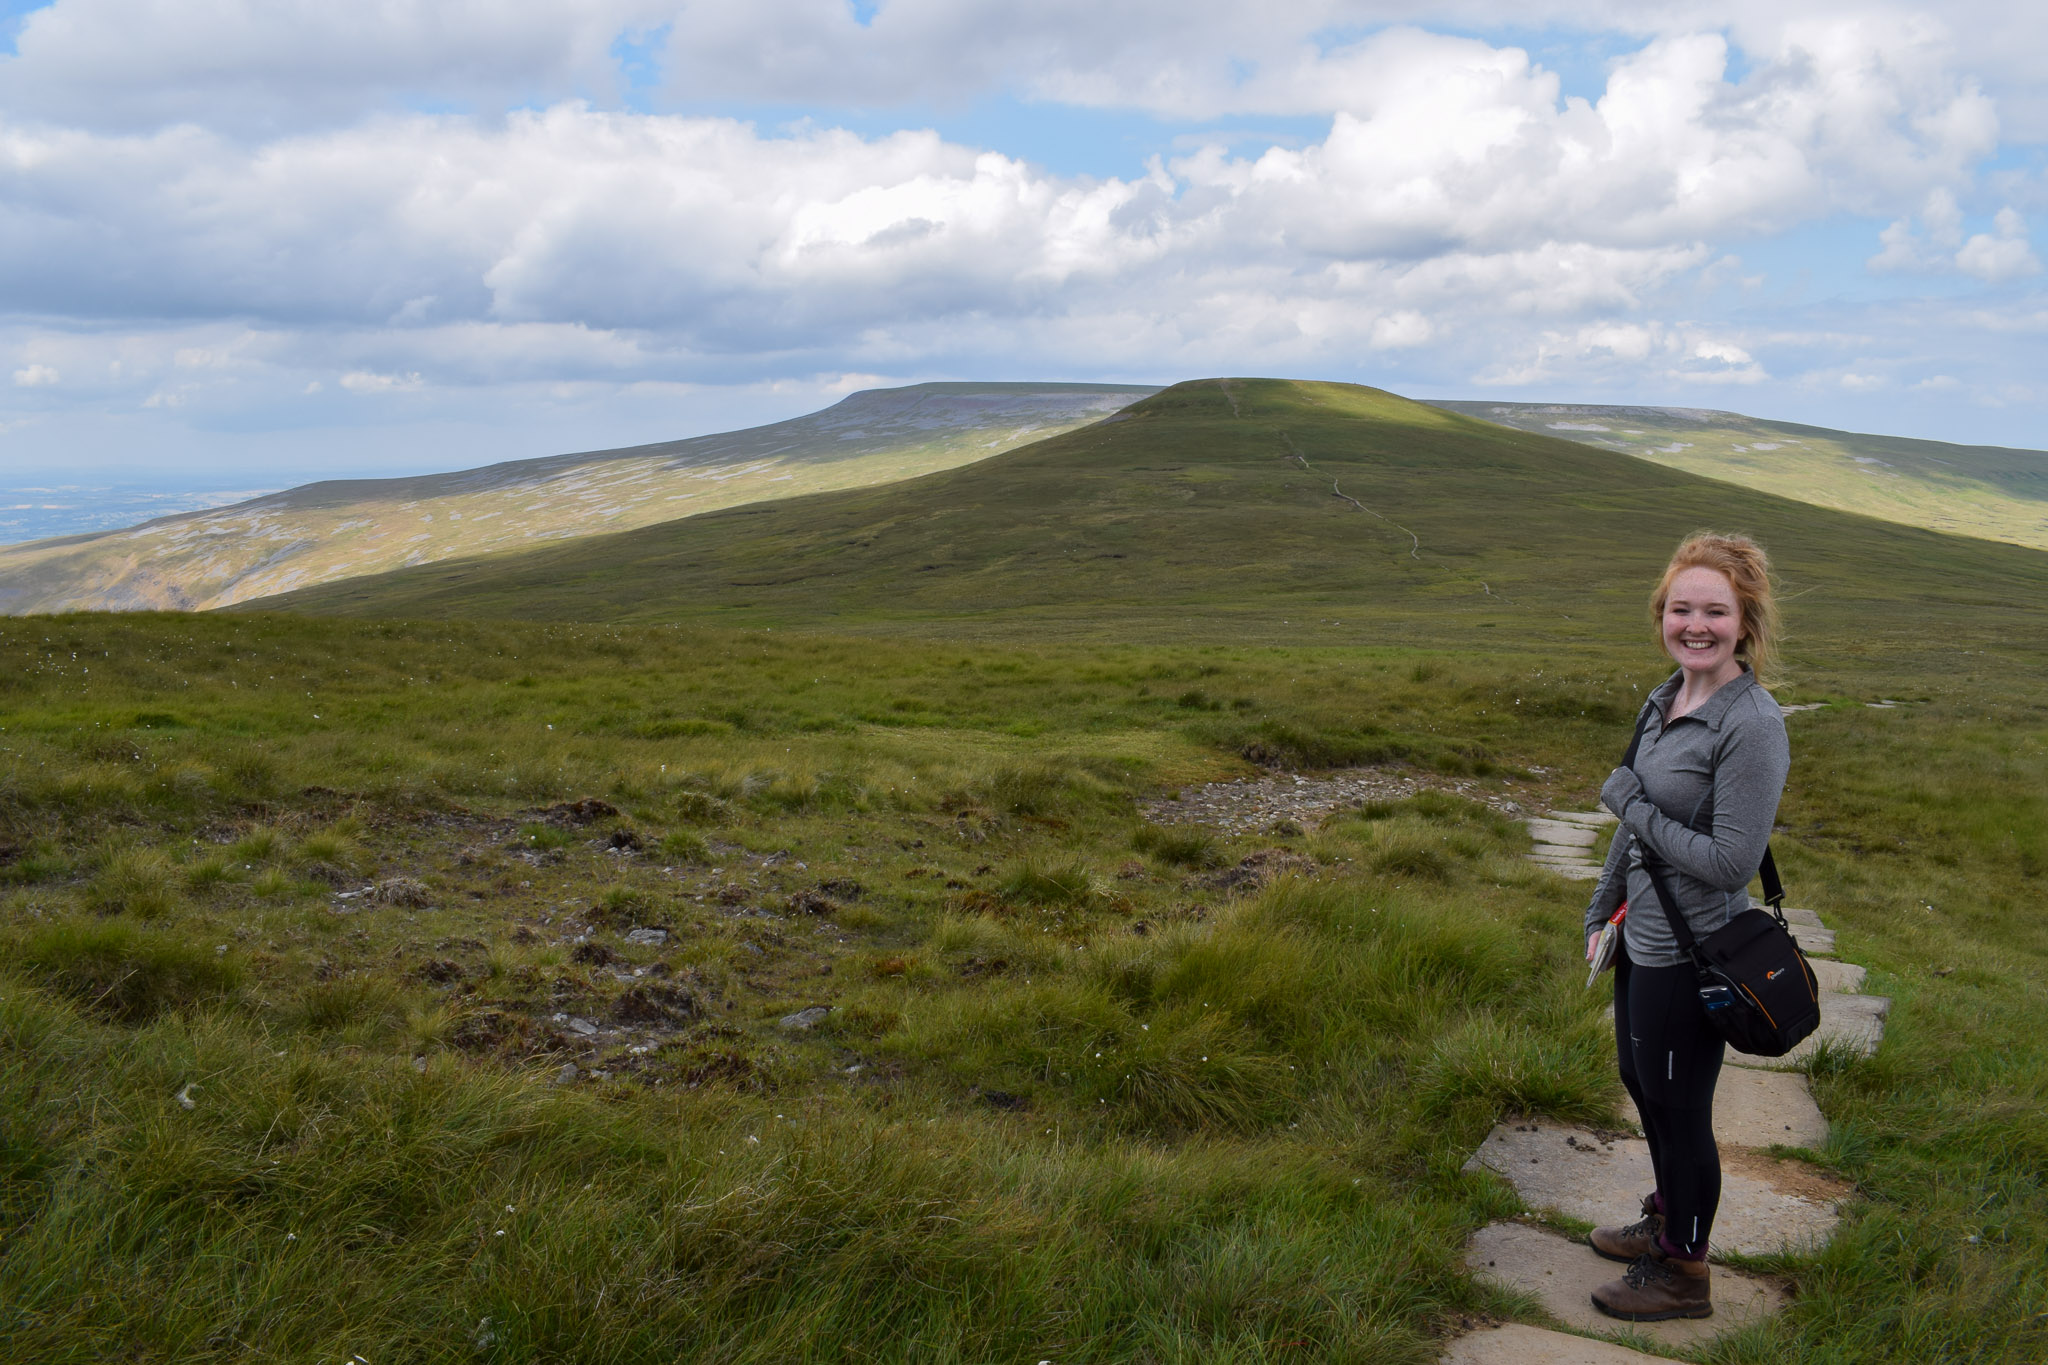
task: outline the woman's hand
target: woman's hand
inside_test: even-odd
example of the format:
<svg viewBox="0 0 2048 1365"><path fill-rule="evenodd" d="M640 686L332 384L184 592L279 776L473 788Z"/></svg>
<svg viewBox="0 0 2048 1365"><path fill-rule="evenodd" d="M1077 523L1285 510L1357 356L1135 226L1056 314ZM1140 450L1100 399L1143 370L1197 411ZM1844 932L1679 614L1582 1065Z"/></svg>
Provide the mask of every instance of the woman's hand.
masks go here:
<svg viewBox="0 0 2048 1365"><path fill-rule="evenodd" d="M1592 961L1600 938L1600 931L1594 931L1588 934L1586 950L1586 960Z"/></svg>
<svg viewBox="0 0 2048 1365"><path fill-rule="evenodd" d="M1623 817L1630 803L1643 795L1643 784L1632 769L1617 766L1606 781L1601 792L1601 803L1618 818Z"/></svg>

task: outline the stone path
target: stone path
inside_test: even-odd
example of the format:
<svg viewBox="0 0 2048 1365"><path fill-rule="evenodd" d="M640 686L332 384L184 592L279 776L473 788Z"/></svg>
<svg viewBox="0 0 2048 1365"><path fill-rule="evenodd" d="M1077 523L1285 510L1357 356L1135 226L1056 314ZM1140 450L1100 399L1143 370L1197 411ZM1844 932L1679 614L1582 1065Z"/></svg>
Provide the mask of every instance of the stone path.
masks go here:
<svg viewBox="0 0 2048 1365"><path fill-rule="evenodd" d="M1770 1148L1816 1149L1826 1142L1827 1126L1798 1067L1822 1045L1872 1055L1881 1042L1889 1000L1860 993L1866 970L1833 960L1835 937L1810 910L1784 911L1821 987L1822 1021L1815 1034L1783 1059L1761 1059L1730 1051L1715 1094L1715 1134L1722 1151L1723 1196L1715 1227L1714 1252L1811 1254L1829 1239L1850 1188L1794 1158L1773 1157ZM1618 1365L1659 1359L1628 1347L1573 1333L1644 1339L1665 1349L1692 1348L1780 1310L1788 1300L1778 1282L1718 1264L1713 1268L1715 1314L1709 1319L1631 1324L1608 1318L1591 1305L1590 1291L1620 1275L1622 1267L1597 1256L1584 1242L1517 1220L1482 1227L1467 1246L1466 1265L1478 1278L1532 1297L1563 1331L1515 1323L1468 1333L1449 1343L1441 1365ZM1507 1179L1530 1208L1593 1224L1634 1221L1639 1195L1653 1186L1647 1144L1638 1138L1531 1118L1499 1124L1465 1166L1468 1171L1489 1170ZM1599 829L1613 819L1604 812L1551 812L1527 822L1538 844L1530 859L1570 876L1597 877L1589 852ZM1640 1130L1633 1106L1623 1100L1623 1119Z"/></svg>
<svg viewBox="0 0 2048 1365"><path fill-rule="evenodd" d="M1567 877L1582 880L1597 880L1601 865L1593 859L1591 851L1602 828L1616 823L1615 817L1603 810L1587 812L1550 811L1543 816L1524 820L1535 842L1527 859Z"/></svg>
<svg viewBox="0 0 2048 1365"><path fill-rule="evenodd" d="M1470 1333L1451 1342L1447 1353L1441 1357L1442 1365L1584 1365L1630 1365L1650 1358L1624 1347L1592 1339L1519 1324L1507 1324Z"/></svg>

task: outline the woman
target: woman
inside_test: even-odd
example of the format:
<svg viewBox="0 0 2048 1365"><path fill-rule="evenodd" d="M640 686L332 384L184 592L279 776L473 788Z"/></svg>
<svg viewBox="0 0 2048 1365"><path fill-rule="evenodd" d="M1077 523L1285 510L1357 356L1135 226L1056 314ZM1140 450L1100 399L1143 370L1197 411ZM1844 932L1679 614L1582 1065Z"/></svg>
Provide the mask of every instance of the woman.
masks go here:
<svg viewBox="0 0 2048 1365"><path fill-rule="evenodd" d="M1771 663L1777 622L1766 554L1749 538L1702 533L1685 540L1674 554L1651 601L1662 643L1679 670L1652 692L1639 719L1645 725L1634 766L1615 769L1600 797L1620 822L1586 915L1589 958L1601 928L1625 899L1629 905L1615 962L1615 1016L1620 1075L1642 1118L1657 1182L1635 1224L1597 1228L1588 1239L1600 1255L1630 1264L1624 1276L1593 1291L1594 1305L1611 1316L1637 1321L1711 1315L1707 1254L1721 1184L1711 1105L1725 1047L1696 998L1696 971L1681 952L1642 859L1654 856L1693 936L1702 940L1750 905L1747 890L1768 843L1790 762L1782 711L1756 679Z"/></svg>

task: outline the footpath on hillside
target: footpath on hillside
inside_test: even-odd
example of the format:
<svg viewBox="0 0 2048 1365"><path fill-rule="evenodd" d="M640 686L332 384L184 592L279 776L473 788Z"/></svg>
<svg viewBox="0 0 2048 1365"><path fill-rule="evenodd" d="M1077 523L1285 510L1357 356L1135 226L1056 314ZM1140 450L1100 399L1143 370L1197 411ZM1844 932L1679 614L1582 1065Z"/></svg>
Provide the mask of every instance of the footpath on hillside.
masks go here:
<svg viewBox="0 0 2048 1365"><path fill-rule="evenodd" d="M1549 1223L1631 1223L1641 1195L1654 1187L1648 1151L1631 1103L1622 1101L1626 1131L1592 1130L1525 1115L1500 1122L1466 1163L1466 1171L1488 1171L1512 1184L1529 1214L1479 1229L1468 1243L1465 1261L1473 1276L1524 1297L1534 1322L1480 1327L1449 1342L1440 1365L1616 1365L1660 1359L1649 1352L1695 1349L1782 1311L1789 1299L1779 1280L1730 1267L1721 1258L1814 1253L1830 1239L1851 1189L1797 1158L1824 1145L1829 1128L1809 1090L1804 1065L1820 1050L1871 1056L1882 1040L1889 999L1861 993L1866 969L1837 960L1835 936L1810 909L1783 911L1822 988L1820 1025L1814 1034L1782 1059L1755 1058L1730 1051L1716 1092L1714 1124L1723 1164L1723 1194L1715 1226L1712 1317L1634 1324L1607 1317L1592 1305L1591 1291L1624 1269ZM1234 833L1269 828L1281 820L1311 826L1339 808L1414 795L1424 789L1454 790L1523 820L1534 842L1528 860L1561 876L1590 881L1600 874L1592 853L1613 817L1603 811L1550 811L1530 817L1511 801L1478 785L1377 769L1308 776L1285 774L1212 785L1148 805L1146 817L1162 823L1203 823Z"/></svg>

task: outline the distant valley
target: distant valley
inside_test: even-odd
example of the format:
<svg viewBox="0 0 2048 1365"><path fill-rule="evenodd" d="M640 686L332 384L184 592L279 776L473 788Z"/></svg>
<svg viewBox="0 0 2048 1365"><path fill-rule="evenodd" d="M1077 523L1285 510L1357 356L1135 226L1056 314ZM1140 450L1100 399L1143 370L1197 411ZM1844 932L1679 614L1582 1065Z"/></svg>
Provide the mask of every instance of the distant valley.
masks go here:
<svg viewBox="0 0 2048 1365"><path fill-rule="evenodd" d="M170 516L217 508L258 498L280 491L274 484L252 487L242 484L234 488L92 483L53 484L46 481L0 485L0 549L31 541L115 531Z"/></svg>
<svg viewBox="0 0 2048 1365"><path fill-rule="evenodd" d="M821 412L762 427L653 445L519 461L441 475L315 483L216 509L159 518L134 528L0 546L0 614L84 610L204 610L355 576L641 526L741 504L901 480L971 462L1099 420L1155 390L1149 387L1050 383L939 383L857 393Z"/></svg>

